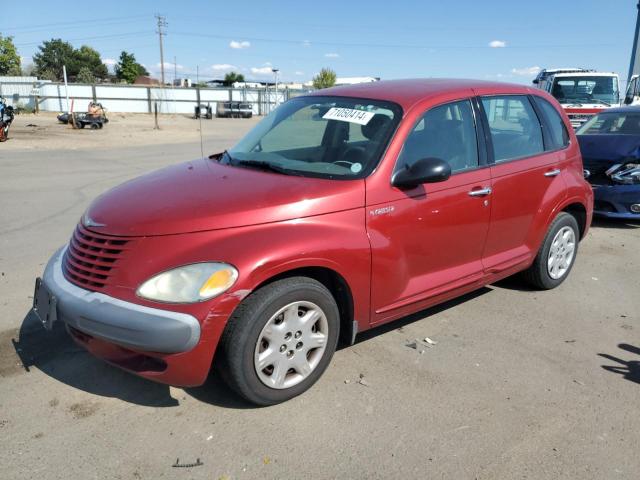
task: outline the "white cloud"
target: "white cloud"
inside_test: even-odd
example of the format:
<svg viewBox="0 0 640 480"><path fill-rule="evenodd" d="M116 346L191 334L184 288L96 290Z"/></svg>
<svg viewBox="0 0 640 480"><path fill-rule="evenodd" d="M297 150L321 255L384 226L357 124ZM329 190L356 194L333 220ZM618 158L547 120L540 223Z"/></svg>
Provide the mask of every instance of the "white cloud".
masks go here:
<svg viewBox="0 0 640 480"><path fill-rule="evenodd" d="M230 48L235 49L244 49L249 48L251 44L250 43L249 41L238 41L232 40L229 44Z"/></svg>
<svg viewBox="0 0 640 480"><path fill-rule="evenodd" d="M304 72L302 71L295 71L295 75L299 76L303 76L304 74Z"/></svg>
<svg viewBox="0 0 640 480"><path fill-rule="evenodd" d="M305 40L302 42L302 46L307 47L311 46L311 42L309 40Z"/></svg>
<svg viewBox="0 0 640 480"><path fill-rule="evenodd" d="M250 70L252 74L257 75L271 75L273 74L272 69L270 66L265 66L263 67L252 67Z"/></svg>
<svg viewBox="0 0 640 480"><path fill-rule="evenodd" d="M498 40L494 40L490 42L489 42L488 46L492 48L503 48L507 46L507 45L506 41Z"/></svg>
<svg viewBox="0 0 640 480"><path fill-rule="evenodd" d="M326 53L325 52L324 57L329 58L337 58L341 56L337 53Z"/></svg>
<svg viewBox="0 0 640 480"><path fill-rule="evenodd" d="M511 71L512 74L522 76L533 76L537 75L540 71L542 67L536 66L530 66L532 67L517 68L513 68Z"/></svg>
<svg viewBox="0 0 640 480"><path fill-rule="evenodd" d="M113 66L117 64L118 63L117 60L109 58L104 58L106 59L102 59L102 63L107 66Z"/></svg>
<svg viewBox="0 0 640 480"><path fill-rule="evenodd" d="M215 71L226 71L237 70L237 66L230 64L215 64L211 66L211 69Z"/></svg>

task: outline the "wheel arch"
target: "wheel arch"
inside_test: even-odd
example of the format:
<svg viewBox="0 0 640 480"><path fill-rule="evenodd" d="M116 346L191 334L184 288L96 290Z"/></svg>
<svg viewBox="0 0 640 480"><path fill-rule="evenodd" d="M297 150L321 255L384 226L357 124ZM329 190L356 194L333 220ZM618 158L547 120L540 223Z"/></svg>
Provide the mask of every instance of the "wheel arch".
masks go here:
<svg viewBox="0 0 640 480"><path fill-rule="evenodd" d="M569 203L559 210L568 213L572 215L576 219L579 228L580 240L584 238L588 228L587 222L588 216L586 207L580 202L576 201Z"/></svg>
<svg viewBox="0 0 640 480"><path fill-rule="evenodd" d="M353 344L358 328L357 323L354 319L354 300L352 291L346 279L338 272L334 269L324 266L301 266L281 271L268 277L255 286L252 290L252 293L276 281L291 277L302 276L314 279L324 285L331 293L337 303L340 314L340 341L349 344Z"/></svg>

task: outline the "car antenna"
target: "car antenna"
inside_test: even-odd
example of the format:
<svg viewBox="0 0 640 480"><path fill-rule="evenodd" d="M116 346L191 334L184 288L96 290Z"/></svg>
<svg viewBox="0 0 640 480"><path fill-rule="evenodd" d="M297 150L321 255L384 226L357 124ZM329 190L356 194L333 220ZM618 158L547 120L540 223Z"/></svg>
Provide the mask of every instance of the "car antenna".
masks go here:
<svg viewBox="0 0 640 480"><path fill-rule="evenodd" d="M202 114L198 115L199 123L200 145L201 154L201 158L204 158L203 140L202 127ZM200 89L199 84L199 67L197 64L196 69L196 88ZM200 105L197 106L200 107Z"/></svg>

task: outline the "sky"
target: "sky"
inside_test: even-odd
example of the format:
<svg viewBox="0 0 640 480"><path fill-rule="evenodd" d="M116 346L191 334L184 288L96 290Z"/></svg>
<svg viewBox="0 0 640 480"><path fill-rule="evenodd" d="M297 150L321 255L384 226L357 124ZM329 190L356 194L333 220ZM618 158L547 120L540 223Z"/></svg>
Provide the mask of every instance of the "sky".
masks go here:
<svg viewBox="0 0 640 480"><path fill-rule="evenodd" d="M477 0L419 1L394 0L254 1L131 1L113 0L98 2L66 0L62 2L31 0L27 2L4 1L0 18L0 35L12 37L26 64L44 39L61 38L77 47L86 44L98 50L106 64L112 68L122 49L131 52L155 76L159 76L160 58L155 14L163 15L168 23L164 40L165 75L168 81L176 77L204 80L223 77L230 69L242 73L247 80L273 80L272 68L278 68L281 81L309 81L323 66L333 69L339 77L370 76L386 79L417 77L449 77L487 79L529 84L540 68L581 67L618 72L624 84L628 71L636 17L636 0L529 1Z"/></svg>

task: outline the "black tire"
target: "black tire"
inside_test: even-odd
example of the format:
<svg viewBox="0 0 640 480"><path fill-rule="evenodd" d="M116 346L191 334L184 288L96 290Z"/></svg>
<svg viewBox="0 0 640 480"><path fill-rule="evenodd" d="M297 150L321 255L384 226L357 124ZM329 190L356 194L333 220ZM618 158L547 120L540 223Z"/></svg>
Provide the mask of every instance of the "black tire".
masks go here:
<svg viewBox="0 0 640 480"><path fill-rule="evenodd" d="M339 311L334 298L329 290L318 281L305 277L291 277L271 283L253 293L238 306L228 322L220 342L219 350L216 356L216 368L229 387L251 403L262 406L272 405L286 401L306 391L318 380L330 362L337 345L340 324ZM254 364L254 354L259 337L267 322L282 308L294 302L300 301L312 302L322 310L327 320L328 330L326 347L318 364L302 381L288 388L276 389L268 386L260 380Z"/></svg>
<svg viewBox="0 0 640 480"><path fill-rule="evenodd" d="M96 130L100 128L98 124L96 123L90 123L90 127L92 130Z"/></svg>
<svg viewBox="0 0 640 480"><path fill-rule="evenodd" d="M552 289L560 285L569 275L577 257L580 235L578 223L575 217L570 214L562 211L552 222L533 263L523 274L524 278L533 286L539 289L544 290ZM575 241L573 256L567 270L558 278L553 278L549 272L548 265L549 253L554 239L557 233L566 226L573 230Z"/></svg>
<svg viewBox="0 0 640 480"><path fill-rule="evenodd" d="M84 129L85 128L85 124L83 123L79 123L78 126L80 129Z"/></svg>

